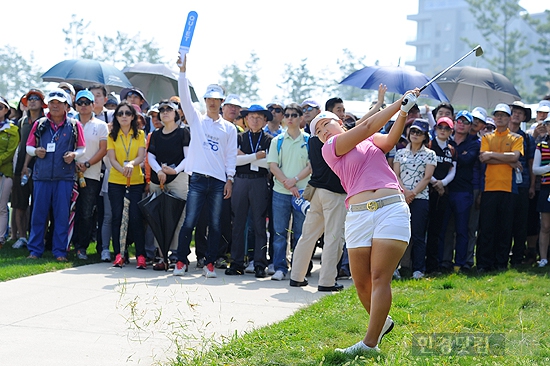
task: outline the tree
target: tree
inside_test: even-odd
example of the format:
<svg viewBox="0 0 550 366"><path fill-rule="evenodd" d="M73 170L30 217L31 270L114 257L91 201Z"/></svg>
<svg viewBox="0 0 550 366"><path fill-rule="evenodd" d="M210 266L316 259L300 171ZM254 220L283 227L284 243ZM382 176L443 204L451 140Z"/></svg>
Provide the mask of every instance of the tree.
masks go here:
<svg viewBox="0 0 550 366"><path fill-rule="evenodd" d="M94 33L89 30L90 22L85 23L84 19L77 20L76 14L72 14L71 19L72 19L67 28L62 29L65 36L65 41L66 45L65 56L74 59L93 59L94 57L95 42L93 41Z"/></svg>
<svg viewBox="0 0 550 366"><path fill-rule="evenodd" d="M492 47L496 51L496 55L491 58L485 58L486 61L509 79L518 89L522 89L523 84L520 77L521 71L531 66L531 63L526 62L526 57L529 53L529 49L525 45L526 36L513 26L514 21L521 20L520 13L522 9L519 5L517 0L465 0L469 5L469 9L473 16L477 28L485 39ZM467 40L465 40L472 48L478 43L473 43Z"/></svg>
<svg viewBox="0 0 550 366"><path fill-rule="evenodd" d="M43 89L45 84L41 80L40 75L42 74L34 63L32 54L29 62L23 56L19 54L16 48L9 45L0 48L0 94L8 99L19 98L31 88L36 88Z"/></svg>
<svg viewBox="0 0 550 366"><path fill-rule="evenodd" d="M100 36L96 37L94 33L89 30L91 22L87 22L83 19L77 19L74 13L67 29L62 29L65 35L66 49L66 56L76 59L80 58L93 59L106 62L114 65L119 68L139 62L144 61L152 63L161 63L165 60L160 54L160 50L153 40L142 40L139 33L133 36L117 31L116 37ZM98 41L93 41L95 37Z"/></svg>
<svg viewBox="0 0 550 366"><path fill-rule="evenodd" d="M535 82L536 89L532 92L536 98L540 99L540 97L550 94L550 10L545 10L546 20L545 22L531 18L528 13L524 15L524 19L535 29L536 33L540 36L539 41L532 46L533 50L540 55L540 58L536 60L541 64L548 65L545 69L546 73L538 75L532 75L531 77Z"/></svg>
<svg viewBox="0 0 550 366"><path fill-rule="evenodd" d="M361 89L353 86L339 84L342 80L354 72L366 66L364 62L366 57L364 56L358 57L352 53L348 48L343 49L343 56L337 59L337 64L341 73L338 79L334 79L333 82L337 84L336 91L339 97L345 100L353 100L362 101L366 100L369 96L373 95L373 91Z"/></svg>
<svg viewBox="0 0 550 366"><path fill-rule="evenodd" d="M224 67L220 73L220 77L219 84L223 86L226 89L227 93L237 94L245 104L258 100L259 82L258 72L260 71L259 62L259 58L256 53L252 51L249 59L242 68L236 63Z"/></svg>
<svg viewBox="0 0 550 366"><path fill-rule="evenodd" d="M311 97L318 89L318 83L316 83L316 79L312 76L306 64L307 58L301 59L301 63L297 68L290 64L285 64L285 70L283 74L283 82L276 86L283 91L283 97L277 99L289 100L300 104L305 99Z"/></svg>
<svg viewBox="0 0 550 366"><path fill-rule="evenodd" d="M94 59L101 61L105 61L113 64L119 68L139 62L161 63L164 59L160 54L159 49L152 40L148 41L142 40L139 33L134 36L130 36L124 32L117 31L116 37L98 36L99 40L101 51Z"/></svg>

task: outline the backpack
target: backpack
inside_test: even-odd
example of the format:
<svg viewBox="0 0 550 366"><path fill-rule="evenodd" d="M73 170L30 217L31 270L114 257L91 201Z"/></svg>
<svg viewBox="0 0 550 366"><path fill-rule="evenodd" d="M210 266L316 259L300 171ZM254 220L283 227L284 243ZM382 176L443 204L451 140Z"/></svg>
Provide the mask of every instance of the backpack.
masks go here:
<svg viewBox="0 0 550 366"><path fill-rule="evenodd" d="M280 155L282 145L284 140L284 133L282 133L277 136L277 149L279 164L279 168L280 168L282 164L282 160L281 153ZM304 143L309 154L309 146L308 142L310 136L306 134L303 134Z"/></svg>
<svg viewBox="0 0 550 366"><path fill-rule="evenodd" d="M43 117L39 119L34 123L38 123L37 127L34 133L36 140L37 147L39 145L41 137L47 127L48 118L47 117ZM75 143L75 149L77 144L78 138L78 130L76 124L76 119L71 118L67 118L67 122L72 124L72 130Z"/></svg>

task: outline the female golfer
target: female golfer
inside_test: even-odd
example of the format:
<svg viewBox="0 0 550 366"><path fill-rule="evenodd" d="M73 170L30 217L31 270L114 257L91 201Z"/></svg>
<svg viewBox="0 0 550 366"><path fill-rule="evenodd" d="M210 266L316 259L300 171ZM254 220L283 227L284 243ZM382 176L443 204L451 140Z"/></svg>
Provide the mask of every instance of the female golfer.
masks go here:
<svg viewBox="0 0 550 366"><path fill-rule="evenodd" d="M363 123L348 131L342 127L343 123L337 116L329 112L320 113L310 124L312 134L317 135L324 144L322 150L323 156L327 163L339 177L347 194L346 203L347 212L345 228L345 235L348 251L351 271L360 301L370 315L368 329L364 339L349 347L338 351L350 354L368 350L379 351L378 344L383 336L393 328L393 322L388 315L392 300L391 283L393 273L406 248L410 238L410 212L395 174L386 161L385 154L390 151L397 142L402 133L408 111L415 103L419 92L419 88L408 92L402 98L383 110L366 119ZM398 110L399 116L387 135L377 133Z"/></svg>

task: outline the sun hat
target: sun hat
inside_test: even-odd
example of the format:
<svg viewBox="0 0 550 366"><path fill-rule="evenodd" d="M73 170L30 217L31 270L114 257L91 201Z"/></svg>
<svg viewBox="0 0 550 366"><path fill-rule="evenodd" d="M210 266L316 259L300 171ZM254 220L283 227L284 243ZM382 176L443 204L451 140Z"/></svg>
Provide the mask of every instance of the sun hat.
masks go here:
<svg viewBox="0 0 550 366"><path fill-rule="evenodd" d="M273 116L271 112L262 106L257 104L252 104L248 109L244 110L241 111L240 115L244 117L246 117L249 113L254 112L262 114L267 118L267 121L271 121L273 118Z"/></svg>
<svg viewBox="0 0 550 366"><path fill-rule="evenodd" d="M331 112L327 111L324 111L320 113L310 122L310 132L311 136L315 136L316 135L315 131L316 125L319 121L325 119L340 120L340 118L335 114Z"/></svg>

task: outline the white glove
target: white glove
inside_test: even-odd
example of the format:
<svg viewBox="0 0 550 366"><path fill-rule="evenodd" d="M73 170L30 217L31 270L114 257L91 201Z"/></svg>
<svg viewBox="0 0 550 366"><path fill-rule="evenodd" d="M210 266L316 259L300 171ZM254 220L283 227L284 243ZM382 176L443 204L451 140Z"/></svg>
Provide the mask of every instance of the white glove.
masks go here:
<svg viewBox="0 0 550 366"><path fill-rule="evenodd" d="M417 98L415 94L409 93L404 96L404 99L403 99L401 108L400 108L403 112L408 113L409 111L416 103Z"/></svg>

